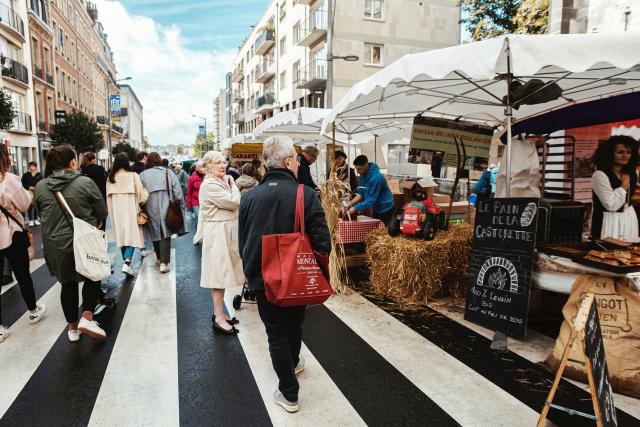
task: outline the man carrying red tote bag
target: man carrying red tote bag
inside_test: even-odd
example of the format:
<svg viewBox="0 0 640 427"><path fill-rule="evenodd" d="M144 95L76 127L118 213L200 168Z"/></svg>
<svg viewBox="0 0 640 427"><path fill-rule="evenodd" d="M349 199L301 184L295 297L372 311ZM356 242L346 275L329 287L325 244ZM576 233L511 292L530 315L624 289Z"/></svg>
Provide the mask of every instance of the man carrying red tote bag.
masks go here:
<svg viewBox="0 0 640 427"><path fill-rule="evenodd" d="M313 299L320 294L322 300L327 298L327 293L319 292L324 277L318 273L315 253L328 254L331 249L331 240L324 212L315 191L308 187L299 187L296 178L298 171L297 155L290 138L275 137L266 139L263 145L263 157L265 166L268 170L262 183L242 197L239 213L239 248L248 285L256 297L259 313L268 337L270 355L279 383L274 395L275 402L289 412L297 412L299 385L296 375L304 369L304 359L300 355L302 340L302 325L305 315L306 300L310 292ZM271 283L271 290L278 294L284 289L284 295L294 296L284 306L267 296L264 283ZM292 295L292 287L288 286L293 276L293 283L300 283L304 285L298 295ZM291 253L295 254L292 261L283 269L283 262Z"/></svg>
<svg viewBox="0 0 640 427"><path fill-rule="evenodd" d="M305 232L304 209L304 185L300 184L297 191L294 232L285 234L262 235L262 272L266 296L269 302L277 306L286 307L305 305L322 304L332 295L333 291L319 264L310 242ZM322 258L325 254L317 255Z"/></svg>

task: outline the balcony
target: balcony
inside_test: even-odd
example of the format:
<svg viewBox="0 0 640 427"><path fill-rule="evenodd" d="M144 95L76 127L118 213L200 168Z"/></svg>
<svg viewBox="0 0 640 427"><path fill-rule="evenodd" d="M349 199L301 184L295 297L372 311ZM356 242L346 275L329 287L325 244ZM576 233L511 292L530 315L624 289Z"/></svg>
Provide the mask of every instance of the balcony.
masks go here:
<svg viewBox="0 0 640 427"><path fill-rule="evenodd" d="M272 79L275 76L274 63L273 59L265 59L259 68L259 73L257 74L256 81L258 83L265 83Z"/></svg>
<svg viewBox="0 0 640 427"><path fill-rule="evenodd" d="M38 124L38 133L48 133L48 123L41 121L39 121Z"/></svg>
<svg viewBox="0 0 640 427"><path fill-rule="evenodd" d="M2 76L10 78L19 81L27 85L29 84L29 76L27 67L26 67L17 61L10 59L6 57L2 57Z"/></svg>
<svg viewBox="0 0 640 427"><path fill-rule="evenodd" d="M24 31L24 24L22 20L17 13L16 13L9 7L2 3L0 3L0 23L5 26L9 27L11 30L15 32L24 39L25 32Z"/></svg>
<svg viewBox="0 0 640 427"><path fill-rule="evenodd" d="M107 125L107 118L104 116L97 116L96 118L96 122L101 125Z"/></svg>
<svg viewBox="0 0 640 427"><path fill-rule="evenodd" d="M313 4L316 0L295 0L294 3L294 4L309 5Z"/></svg>
<svg viewBox="0 0 640 427"><path fill-rule="evenodd" d="M275 44L275 35L273 30L265 29L258 37L255 42L254 47L256 55L263 55L269 51Z"/></svg>
<svg viewBox="0 0 640 427"><path fill-rule="evenodd" d="M255 114L261 114L267 113L274 110L275 97L273 93L266 93L259 97L256 101L256 109Z"/></svg>
<svg viewBox="0 0 640 427"><path fill-rule="evenodd" d="M324 10L315 10L300 28L300 31L298 41L298 46L310 47L326 37L327 33L327 12Z"/></svg>
<svg viewBox="0 0 640 427"><path fill-rule="evenodd" d="M236 68L233 73L233 81L237 83L242 82L244 79L244 73L242 64L238 64Z"/></svg>
<svg viewBox="0 0 640 427"><path fill-rule="evenodd" d="M245 112L244 110L240 110L233 113L233 121L237 123L241 123L245 122Z"/></svg>
<svg viewBox="0 0 640 427"><path fill-rule="evenodd" d="M123 128L119 126L115 125L112 124L111 129L113 132L118 133L122 135L123 133Z"/></svg>
<svg viewBox="0 0 640 427"><path fill-rule="evenodd" d="M242 92L238 91L239 92L234 92L234 97L233 102L239 104L243 104L244 102L244 97Z"/></svg>
<svg viewBox="0 0 640 427"><path fill-rule="evenodd" d="M12 131L31 133L33 129L32 126L31 115L21 112L16 112L16 115L13 121L12 125L10 129Z"/></svg>
<svg viewBox="0 0 640 427"><path fill-rule="evenodd" d="M49 21L48 10L46 6L46 3L41 0L27 0L28 11L38 17L43 22L49 26Z"/></svg>
<svg viewBox="0 0 640 427"><path fill-rule="evenodd" d="M43 70L40 68L36 66L34 66L34 75L39 78L42 79L44 79Z"/></svg>
<svg viewBox="0 0 640 427"><path fill-rule="evenodd" d="M314 60L306 66L300 69L296 78L297 79L294 83L298 89L307 89L311 90L316 89L325 88L327 80L327 60Z"/></svg>
<svg viewBox="0 0 640 427"><path fill-rule="evenodd" d="M53 86L54 86L54 80L52 75L48 74L46 74L46 78L45 78L47 83Z"/></svg>

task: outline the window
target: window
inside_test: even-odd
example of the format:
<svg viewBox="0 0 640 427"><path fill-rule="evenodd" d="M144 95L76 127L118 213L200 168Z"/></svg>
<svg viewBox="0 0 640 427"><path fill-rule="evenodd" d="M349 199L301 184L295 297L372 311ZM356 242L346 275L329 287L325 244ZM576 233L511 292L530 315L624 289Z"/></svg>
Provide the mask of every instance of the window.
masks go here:
<svg viewBox="0 0 640 427"><path fill-rule="evenodd" d="M366 62L365 65L373 65L380 66L384 64L384 60L383 56L384 46L375 44L365 43L364 48L365 46L364 58Z"/></svg>
<svg viewBox="0 0 640 427"><path fill-rule="evenodd" d="M389 175L417 176L417 164L409 163L408 161L409 149L409 145L404 145L390 144L388 147L388 163L387 163Z"/></svg>
<svg viewBox="0 0 640 427"><path fill-rule="evenodd" d="M293 64L292 72L292 76L293 82L295 84L300 81L300 61L298 61Z"/></svg>
<svg viewBox="0 0 640 427"><path fill-rule="evenodd" d="M300 22L298 22L294 25L293 30L293 43L294 45L298 43L301 37L300 30L301 32Z"/></svg>
<svg viewBox="0 0 640 427"><path fill-rule="evenodd" d="M279 19L281 22L286 16L286 1L285 1L280 4Z"/></svg>
<svg viewBox="0 0 640 427"><path fill-rule="evenodd" d="M373 19L378 20L383 20L384 17L383 13L384 5L384 0L365 0L365 9L364 14L365 18Z"/></svg>
<svg viewBox="0 0 640 427"><path fill-rule="evenodd" d="M280 43L280 56L284 56L282 55L286 54L286 36L282 38L279 43Z"/></svg>
<svg viewBox="0 0 640 427"><path fill-rule="evenodd" d="M287 85L286 72L286 70L280 74L280 90L282 90L286 89Z"/></svg>

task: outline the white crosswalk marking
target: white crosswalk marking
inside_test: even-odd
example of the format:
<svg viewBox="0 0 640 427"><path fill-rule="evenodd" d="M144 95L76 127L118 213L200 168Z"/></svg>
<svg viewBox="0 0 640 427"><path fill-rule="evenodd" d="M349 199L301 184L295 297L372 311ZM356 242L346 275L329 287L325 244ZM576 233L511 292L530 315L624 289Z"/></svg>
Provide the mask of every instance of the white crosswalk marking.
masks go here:
<svg viewBox="0 0 640 427"><path fill-rule="evenodd" d="M178 368L175 264L172 264L170 274L161 274L155 266L155 255L144 259L129 302L92 415L90 422L91 426L112 426L117 418L117 424L163 426L179 426Z"/></svg>
<svg viewBox="0 0 640 427"><path fill-rule="evenodd" d="M264 326L259 317L256 305L244 303L240 312L234 312L231 303L234 295L239 294L241 288L234 288L226 292L224 301L232 314L241 320L239 338L272 422L276 426L294 426L298 425L313 426L328 425L361 426L366 425L308 349L303 345L301 351L306 360L305 370L299 375L300 389L299 399L300 411L294 415L288 414L273 402L273 394L277 387L278 380L273 370L269 353L267 338Z"/></svg>
<svg viewBox="0 0 640 427"><path fill-rule="evenodd" d="M32 273L42 266L45 265L45 260L41 258L37 259L35 259L31 261L30 262L30 272ZM17 282L14 277L14 281L10 283L1 287L0 294L3 294L16 285L17 285Z"/></svg>

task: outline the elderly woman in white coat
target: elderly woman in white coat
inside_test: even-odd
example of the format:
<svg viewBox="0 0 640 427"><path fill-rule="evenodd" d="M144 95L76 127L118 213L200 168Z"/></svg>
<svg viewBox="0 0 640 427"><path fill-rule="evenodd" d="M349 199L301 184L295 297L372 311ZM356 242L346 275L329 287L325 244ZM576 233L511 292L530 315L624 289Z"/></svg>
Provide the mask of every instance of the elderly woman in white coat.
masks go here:
<svg viewBox="0 0 640 427"><path fill-rule="evenodd" d="M140 211L140 205L147 201L148 193L144 187L138 174L132 171L127 153L119 153L115 158L114 163L109 174L106 186L107 202L108 209L112 224L117 246L121 249L122 256L124 261L122 271L129 276L133 276L134 272L131 266L131 262L135 248L144 248L144 240L142 226L138 224L137 218Z"/></svg>
<svg viewBox="0 0 640 427"><path fill-rule="evenodd" d="M214 307L214 312L212 318L213 325L216 331L226 334L234 334L238 332L235 326L238 322L235 318L229 319L224 310L224 297L225 289L242 285L245 280L238 245L238 211L240 203L241 195L231 176L226 175L227 162L221 152L210 151L205 154L202 163L206 175L199 192L200 214L202 221L202 254L201 287L212 289L212 296Z"/></svg>

